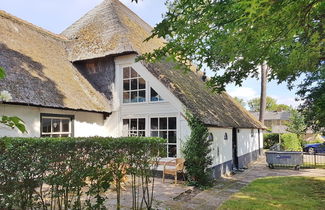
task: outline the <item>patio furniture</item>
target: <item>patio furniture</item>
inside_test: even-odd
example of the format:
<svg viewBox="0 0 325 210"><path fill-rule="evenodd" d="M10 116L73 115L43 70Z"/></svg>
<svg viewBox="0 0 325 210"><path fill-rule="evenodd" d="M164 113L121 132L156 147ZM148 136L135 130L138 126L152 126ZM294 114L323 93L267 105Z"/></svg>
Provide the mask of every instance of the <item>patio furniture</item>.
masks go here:
<svg viewBox="0 0 325 210"><path fill-rule="evenodd" d="M185 159L181 158L176 158L176 159L168 161L164 163L163 174L163 184L165 181L165 174L173 175L175 178L175 184L177 184L177 175L178 173L182 173L184 178L184 167Z"/></svg>

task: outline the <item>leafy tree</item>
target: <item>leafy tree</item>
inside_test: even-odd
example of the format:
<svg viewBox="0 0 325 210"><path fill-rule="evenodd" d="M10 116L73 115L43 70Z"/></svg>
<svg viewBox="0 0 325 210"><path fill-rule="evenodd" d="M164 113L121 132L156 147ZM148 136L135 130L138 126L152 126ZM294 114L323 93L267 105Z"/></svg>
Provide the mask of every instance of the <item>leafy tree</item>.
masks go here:
<svg viewBox="0 0 325 210"><path fill-rule="evenodd" d="M248 104L250 111L253 111L258 112L260 109L260 98L255 98L250 100L249 99ZM276 104L277 106L276 102L276 99L275 99L271 97L267 97L266 100L266 109L267 111L271 111L275 110Z"/></svg>
<svg viewBox="0 0 325 210"><path fill-rule="evenodd" d="M237 97L232 98L237 102L244 107L246 106L246 101L245 103L244 99Z"/></svg>
<svg viewBox="0 0 325 210"><path fill-rule="evenodd" d="M280 1L268 0L246 0L236 1L226 0L222 1L192 0L176 0L167 2L168 10L163 19L154 29L152 34L148 39L155 37L162 37L168 41L164 46L150 53L140 56L140 58L151 62L159 60L167 56L189 69L191 61L195 63L201 68L204 64L216 73L207 84L219 91L225 90L225 86L230 83L241 85L242 81L250 77L258 77L258 69L265 65L269 67L269 80L275 79L279 82L287 81L290 88L298 77L304 74L318 74L324 65L324 48L323 39L324 35L323 22L325 10L325 2L321 0L284 0ZM319 104L324 104L324 99L311 98L322 93L315 88L312 95L309 91L301 91L302 97L317 101L317 105L307 102L303 108L307 108L306 117L309 123L316 123L314 129L319 129L324 121L315 114L321 110ZM219 70L225 70L221 75Z"/></svg>
<svg viewBox="0 0 325 210"><path fill-rule="evenodd" d="M27 133L27 131L23 120L16 116L11 117L7 116L0 116L0 124L2 124L14 129L15 128L16 128L23 133ZM0 104L1 102L2 101L6 101L11 99L11 98L10 94L6 91L2 91L1 93L0 91ZM3 79L5 76L5 72L4 68L0 67L0 79Z"/></svg>
<svg viewBox="0 0 325 210"><path fill-rule="evenodd" d="M305 120L302 114L295 109L291 109L290 114L290 118L288 123L286 124L288 128L287 129L288 132L293 133L297 135L299 139L302 139L302 135L305 134L307 127L305 123Z"/></svg>
<svg viewBox="0 0 325 210"><path fill-rule="evenodd" d="M325 71L324 67L322 71L308 74L304 82L300 87L300 89L298 92L304 102L299 108L303 115L308 126L310 127L315 131L321 131L325 136Z"/></svg>
<svg viewBox="0 0 325 210"><path fill-rule="evenodd" d="M211 183L211 174L208 168L212 163L212 158L210 154L211 150L210 147L212 142L208 138L209 133L207 127L194 116L188 113L187 114L187 118L189 125L191 129L191 134L189 138L186 142L183 149L184 159L185 157L185 163L189 181L190 184L196 186L209 186Z"/></svg>
<svg viewBox="0 0 325 210"><path fill-rule="evenodd" d="M287 111L291 110L291 107L287 105L283 104L277 104L277 100L273 98L268 96L267 98L266 96L266 110L269 111ZM252 111L259 112L260 108L260 98L255 98L248 101L248 105L251 112Z"/></svg>
<svg viewBox="0 0 325 210"><path fill-rule="evenodd" d="M322 19L325 7L325 2L320 0L304 0L296 1L290 0L276 1L254 0L230 1L232 0L218 1L194 0L177 0L168 2L168 10L163 19L154 29L151 38L156 36L164 38L168 41L165 46L143 56L148 60L154 60L169 56L189 67L190 62L196 62L200 67L204 64L217 73L221 68L226 72L218 74L211 78L209 84L220 90L224 90L226 84L233 82L237 85L241 85L243 80L251 76L258 77L258 67L265 63L270 69L269 75L271 79L276 79L280 82L285 81L292 82L303 73L319 71L319 63L324 60L322 39L323 31Z"/></svg>

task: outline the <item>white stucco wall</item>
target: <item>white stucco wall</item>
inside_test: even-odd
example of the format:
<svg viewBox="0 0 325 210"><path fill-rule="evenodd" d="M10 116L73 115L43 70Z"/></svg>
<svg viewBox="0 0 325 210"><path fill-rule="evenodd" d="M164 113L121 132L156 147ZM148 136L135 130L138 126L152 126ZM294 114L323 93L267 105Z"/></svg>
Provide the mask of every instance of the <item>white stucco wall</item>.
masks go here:
<svg viewBox="0 0 325 210"><path fill-rule="evenodd" d="M251 135L251 129L243 129L241 128L237 134L238 156L242 156L243 155L254 151L259 149L259 148L258 129L253 129L253 138Z"/></svg>
<svg viewBox="0 0 325 210"><path fill-rule="evenodd" d="M116 121L118 126L115 130L113 135L122 136L123 134L123 119L138 118L146 118L146 136L150 136L150 119L156 117L177 117L177 156L180 157L181 153L182 142L186 140L190 132L186 121L182 115L185 109L181 102L153 75L140 63L135 62L136 55L128 55L115 58L116 75L115 80L116 88L114 93L115 97L113 102L116 112ZM122 103L123 83L123 67L132 67L146 82L146 102L136 103ZM165 100L158 102L151 102L149 99L150 88L152 88Z"/></svg>
<svg viewBox="0 0 325 210"><path fill-rule="evenodd" d="M0 115L17 116L21 118L25 123L28 133L24 134L20 133L17 129L11 129L7 127L0 125L0 137L6 136L11 137L18 137L16 136L25 137L40 137L40 114L43 113L55 114L66 115L74 115L74 136L77 137L102 136L111 136L108 127L108 120L104 120L102 114L89 112L74 111L57 109L52 109L27 106L14 105L0 104Z"/></svg>
<svg viewBox="0 0 325 210"><path fill-rule="evenodd" d="M224 128L213 128L209 127L209 132L213 134L214 140L211 146L212 146L212 150L211 154L213 159L212 167L213 166L232 160L232 129ZM228 140L224 140L224 136L226 132L228 136Z"/></svg>

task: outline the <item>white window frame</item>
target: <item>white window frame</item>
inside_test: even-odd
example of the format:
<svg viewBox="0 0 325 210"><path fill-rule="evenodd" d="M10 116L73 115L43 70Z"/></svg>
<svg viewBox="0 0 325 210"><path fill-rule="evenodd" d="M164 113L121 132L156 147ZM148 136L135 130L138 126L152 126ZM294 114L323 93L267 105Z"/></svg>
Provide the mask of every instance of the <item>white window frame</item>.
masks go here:
<svg viewBox="0 0 325 210"><path fill-rule="evenodd" d="M150 116L149 119L150 123L149 124L149 132L150 136L152 136L152 132L158 132L158 138L160 132L167 132L167 142L165 143L166 147L167 157L170 157L168 152L168 148L170 145L175 146L176 146L176 152L175 157L177 157L178 153L178 125L177 120L179 119L175 116ZM170 130L171 132L175 132L176 142L174 143L170 143L168 142L169 134ZM167 120L167 125L166 129L160 129L160 119L162 118L166 118ZM169 129L169 118L175 118L176 128L177 129ZM157 129L152 129L152 127L151 122L153 118L157 118L158 120L158 125Z"/></svg>
<svg viewBox="0 0 325 210"><path fill-rule="evenodd" d="M144 136L143 136L144 138L147 134L147 128L146 130L147 123L147 119L144 117L132 117L128 118L123 118L122 121L122 126L123 132L122 130L123 136L140 136L139 135L140 132L144 132ZM130 129L131 124L131 120L135 120L136 119L137 121L137 128L135 129ZM144 119L145 124L144 129L139 129L139 119ZM125 130L124 125L124 120L128 120L129 122L128 121L128 126L127 130ZM130 135L133 134L135 133L138 135ZM126 134L127 132L127 135Z"/></svg>
<svg viewBox="0 0 325 210"><path fill-rule="evenodd" d="M74 116L70 115L65 115L47 114L41 114L40 121L40 136L43 137L44 135L48 135L51 137L53 137L53 135L58 135L58 137L62 137L62 135L68 135L68 137L73 137L74 135L73 128L73 124ZM51 121L51 126L50 124L51 130L51 132L43 132L43 119L50 119ZM57 132L52 131L53 126L52 125L54 119L60 120L60 130L61 131ZM62 120L69 120L69 131L67 132L63 132L62 129Z"/></svg>
<svg viewBox="0 0 325 210"><path fill-rule="evenodd" d="M151 103L156 103L167 102L165 100L153 87L149 86L150 90L149 88L149 100L147 100ZM159 98L158 99L157 101L150 100L152 99L151 94L152 90L153 90L157 93Z"/></svg>
<svg viewBox="0 0 325 210"><path fill-rule="evenodd" d="M146 80L131 66L124 66L126 67L122 67L122 103L125 104L140 104L147 103L148 99L147 95L148 89L148 85ZM137 102L131 101L131 93L133 92L137 92L138 97L140 91L144 91L145 92L145 96L144 101L135 101ZM133 79L137 79L137 89L131 90L131 82ZM124 70L125 68L129 68L130 77L128 78L124 78ZM140 79L143 79L145 83L145 87L144 89L140 89L139 86L140 83L139 82ZM124 81L129 81L129 90L124 90ZM124 99L124 93L129 93L129 102L125 102ZM137 73L137 77L131 77L131 73L132 69Z"/></svg>

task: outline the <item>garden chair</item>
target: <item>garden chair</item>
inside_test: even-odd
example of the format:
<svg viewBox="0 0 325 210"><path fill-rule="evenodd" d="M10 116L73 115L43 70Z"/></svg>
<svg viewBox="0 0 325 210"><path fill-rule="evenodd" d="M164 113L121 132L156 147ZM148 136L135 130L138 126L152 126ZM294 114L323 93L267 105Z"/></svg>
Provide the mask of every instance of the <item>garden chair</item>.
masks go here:
<svg viewBox="0 0 325 210"><path fill-rule="evenodd" d="M176 158L176 159L168 161L164 163L163 174L163 184L165 181L165 174L173 175L175 178L175 184L177 184L177 175L178 173L182 173L184 179L184 167L185 159L181 158Z"/></svg>

